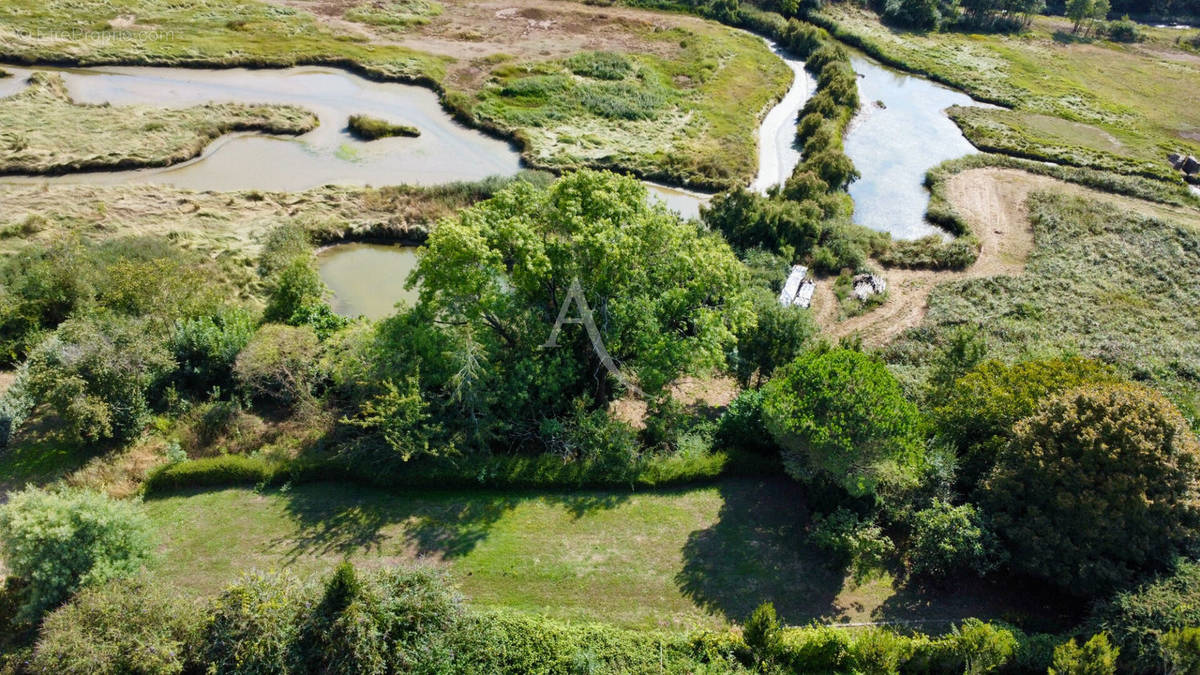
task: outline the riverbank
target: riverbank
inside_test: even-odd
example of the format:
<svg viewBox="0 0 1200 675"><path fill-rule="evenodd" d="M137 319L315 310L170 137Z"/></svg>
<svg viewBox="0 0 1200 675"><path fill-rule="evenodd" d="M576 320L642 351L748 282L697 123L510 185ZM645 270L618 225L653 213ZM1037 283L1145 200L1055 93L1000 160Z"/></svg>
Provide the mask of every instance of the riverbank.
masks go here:
<svg viewBox="0 0 1200 675"><path fill-rule="evenodd" d="M203 14L156 0L141 0L119 16L101 0L86 0L52 12L34 0L14 0L0 8L0 61L23 64L279 68L300 65L343 67L371 79L418 84L437 91L444 106L463 122L518 143L528 165L563 170L585 165L615 168L662 182L716 190L749 180L754 174L756 122L785 90L791 72L756 38L702 19L633 9L599 8L555 2L510 12L499 6L488 14L475 5L446 3L446 11L427 25L380 33L370 19L328 15L260 2L211 1ZM623 78L576 81L569 62L572 57L608 50L627 59L632 66ZM572 84L569 94L538 99L528 88L547 79ZM64 26L105 26L87 31L64 31ZM638 118L645 105L654 116ZM510 96L514 86L522 89L520 96Z"/></svg>
<svg viewBox="0 0 1200 675"><path fill-rule="evenodd" d="M224 135L237 132L256 132L279 135L299 135L315 129L319 121L312 113L292 106L276 105L211 104L175 109L145 106L114 106L77 103L71 97L61 76L56 73L35 73L30 78L28 87L15 95L0 100L0 125L5 143L0 144L0 174L57 174L170 166L199 156L211 142Z"/></svg>
<svg viewBox="0 0 1200 675"><path fill-rule="evenodd" d="M1161 39L1131 46L1094 39L1064 39L1063 19L1037 17L1028 33L972 35L951 32L921 33L889 29L871 12L836 3L810 15L809 19L829 29L838 38L885 62L965 91L976 99L1009 107L1011 111L976 112L961 125L977 146L1018 152L1025 157L1119 170L1133 168L1144 175L1146 166L1166 166L1166 152L1200 153L1200 129L1192 112L1200 106L1200 63L1194 54ZM1047 63L1055 63L1055 77L1044 77ZM1003 132L1002 126L1015 127L1016 132Z"/></svg>

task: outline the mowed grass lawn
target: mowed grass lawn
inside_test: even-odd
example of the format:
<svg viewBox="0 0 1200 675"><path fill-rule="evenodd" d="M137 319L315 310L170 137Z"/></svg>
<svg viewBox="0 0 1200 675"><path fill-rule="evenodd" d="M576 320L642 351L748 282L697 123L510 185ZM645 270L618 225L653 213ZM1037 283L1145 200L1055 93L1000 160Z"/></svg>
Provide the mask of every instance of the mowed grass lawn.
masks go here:
<svg viewBox="0 0 1200 675"><path fill-rule="evenodd" d="M784 480L729 479L711 486L641 493L601 491L548 494L501 492L391 492L344 484L313 484L260 493L247 489L186 492L147 500L146 506L160 530L161 554L155 574L171 586L199 595L214 594L245 571L288 568L302 576L322 573L344 558L367 566L405 564L418 560L445 567L468 598L477 605L509 607L571 620L600 620L628 626L676 629L719 626L742 620L761 602L772 600L789 623L915 619L955 619L973 615L1010 617L1045 611L1001 589L946 587L933 596L897 588L888 574L858 586L827 565L823 555L805 544L806 509L796 484Z"/></svg>

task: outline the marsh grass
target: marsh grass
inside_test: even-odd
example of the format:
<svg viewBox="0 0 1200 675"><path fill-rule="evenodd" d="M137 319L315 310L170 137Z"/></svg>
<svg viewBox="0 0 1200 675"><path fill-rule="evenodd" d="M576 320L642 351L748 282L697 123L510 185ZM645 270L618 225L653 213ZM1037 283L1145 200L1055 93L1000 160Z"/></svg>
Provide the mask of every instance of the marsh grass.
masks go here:
<svg viewBox="0 0 1200 675"><path fill-rule="evenodd" d="M719 190L749 179L755 171L757 123L770 104L784 94L792 73L757 37L713 23L702 23L668 16L648 14L643 20L620 22L618 30L640 77L623 80L602 79L608 72L603 66L581 81L569 105L508 100L499 95L495 80L508 81L516 75L484 72L481 77L452 77L449 71L460 66L453 57L425 53L384 40L376 42L296 8L251 0L122 0L118 9L106 0L6 0L0 4L0 61L69 65L146 65L204 67L282 67L313 64L346 68L369 78L420 84L439 90L444 105L461 121L519 143L530 166L562 170L586 166L618 169L663 182ZM350 13L366 21L408 21L412 15L432 16L436 5L428 0L371 0ZM508 60L474 45L483 37L463 19L472 62L494 67ZM520 66L569 73L560 59L547 64L526 56ZM110 23L122 16L135 16L135 26L116 30ZM598 68L605 57L584 57L585 61ZM394 25L397 30L419 30L419 26Z"/></svg>
<svg viewBox="0 0 1200 675"><path fill-rule="evenodd" d="M1178 182L1181 175L1161 160L1157 152L1147 156L1130 156L1130 150L1108 133L1097 127L1060 118L1017 111L953 106L946 112L973 145L982 151L1124 174L1138 175L1165 181Z"/></svg>
<svg viewBox="0 0 1200 675"><path fill-rule="evenodd" d="M400 29L411 26L427 24L433 17L441 15L444 9L440 3L429 0L370 0L347 10L343 16L347 20L360 23L382 27Z"/></svg>
<svg viewBox="0 0 1200 675"><path fill-rule="evenodd" d="M963 324L979 326L987 337L993 356L1010 360L1047 355L1076 354L1112 363L1132 378L1152 383L1166 391L1196 424L1200 400L1200 289L1191 279L1200 264L1200 227L1151 217L1086 198L1036 192L1027 200L1036 246L1022 275L962 280L938 286L929 297L929 311L923 325L908 332L890 348L890 361L908 365L925 364L933 349Z"/></svg>
<svg viewBox="0 0 1200 675"><path fill-rule="evenodd" d="M120 106L81 104L72 101L59 74L33 73L26 89L0 101L0 174L57 174L84 171L168 166L198 156L209 143L224 134L241 131L296 135L312 130L319 123L315 115L298 107L281 105L212 104L177 109L142 106Z"/></svg>
<svg viewBox="0 0 1200 675"><path fill-rule="evenodd" d="M584 52L562 60L534 62L502 62L491 68L491 83L464 104L469 114L486 125L513 130L527 146L526 158L532 165L561 171L592 166L628 171L649 179L719 190L748 180L756 169L756 132L759 118L790 84L790 71L757 37L715 25L694 28L674 28L644 33L643 39L670 44L677 54L669 58L649 54Z"/></svg>
<svg viewBox="0 0 1200 675"><path fill-rule="evenodd" d="M350 117L348 123L349 131L362 140L373 140L390 137L420 137L420 130L410 125L393 123L366 115L357 114Z"/></svg>
<svg viewBox="0 0 1200 675"><path fill-rule="evenodd" d="M226 281L252 296L259 284L254 265L268 232L282 224L293 223L305 229L315 244L328 244L343 241L373 241L419 245L437 221L485 198L513 180L545 182L547 175L527 172L512 177L426 187L402 186L375 188L328 186L295 193L253 191L225 192L197 192L153 185L98 186L61 184L40 186L0 186L0 233L13 232L13 236L0 237L0 256L10 255L31 245L42 245L77 237L91 242L138 236L166 237L177 246L202 252L214 259Z"/></svg>
<svg viewBox="0 0 1200 675"><path fill-rule="evenodd" d="M1026 156L1077 155L1095 160L1091 153L1081 153L1079 148L1097 150L1097 138L1113 139L1120 151L1111 153L1135 162L1160 161L1165 166L1165 153L1172 151L1200 153L1200 141L1184 134L1195 133L1195 111L1200 105L1200 71L1177 46L1164 40L1156 44L1159 53L1105 41L1064 45L1053 38L1057 27L1047 18L1039 18L1027 33L1013 35L942 32L922 34L890 29L882 25L873 13L843 3L828 5L808 17L839 38L890 64L963 90L978 99L1010 107L1019 112L1056 117L1064 121L1047 134L1046 124L1037 120L1013 118L1025 134ZM1075 130L1066 130L1065 122L1079 123Z"/></svg>

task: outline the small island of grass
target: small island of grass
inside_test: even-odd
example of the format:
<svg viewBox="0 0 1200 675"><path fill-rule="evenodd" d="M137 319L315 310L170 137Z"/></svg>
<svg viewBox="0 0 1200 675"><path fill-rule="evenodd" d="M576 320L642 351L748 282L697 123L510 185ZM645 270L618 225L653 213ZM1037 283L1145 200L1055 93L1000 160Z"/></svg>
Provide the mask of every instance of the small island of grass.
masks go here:
<svg viewBox="0 0 1200 675"><path fill-rule="evenodd" d="M354 115L349 118L348 127L352 134L361 139L369 141L389 137L420 137L420 130L413 126L402 124L396 124L383 120L365 115Z"/></svg>

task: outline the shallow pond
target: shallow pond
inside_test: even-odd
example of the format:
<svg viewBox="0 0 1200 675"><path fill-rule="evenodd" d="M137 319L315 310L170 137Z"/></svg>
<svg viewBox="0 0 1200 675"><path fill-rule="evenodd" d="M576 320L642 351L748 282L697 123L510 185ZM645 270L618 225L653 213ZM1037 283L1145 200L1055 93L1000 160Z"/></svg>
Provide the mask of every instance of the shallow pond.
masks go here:
<svg viewBox="0 0 1200 675"><path fill-rule="evenodd" d="M371 319L383 318L393 314L397 303L403 301L412 306L417 302L418 290L405 288L405 283L417 260L415 247L409 247L356 243L331 246L318 254L318 266L320 277L333 293L330 303L335 313L346 317L364 316Z"/></svg>
<svg viewBox="0 0 1200 675"><path fill-rule="evenodd" d="M103 67L80 69L36 68L60 73L76 102L188 106L210 102L283 103L304 107L320 116L320 127L296 138L247 133L226 135L210 145L199 159L164 169L90 173L56 177L5 178L5 182L154 183L199 190L301 190L327 184L389 185L406 183L428 185L517 173L521 162L513 145L457 123L442 109L435 93L423 87L371 81L336 68L302 67L277 70L204 70L139 67ZM349 116L360 113L415 126L422 132L419 138L391 138L368 142L357 140L345 129ZM4 66L16 76L0 81L0 96L21 90L32 69Z"/></svg>
<svg viewBox="0 0 1200 675"><path fill-rule="evenodd" d="M977 152L943 110L953 105L979 105L968 96L916 76L907 75L880 65L860 55L853 55L852 64L859 76L860 111L852 121L845 139L845 150L862 176L848 188L855 204L854 222L876 230L890 232L895 238L910 239L944 232L923 219L930 197L923 185L925 173L940 162Z"/></svg>

